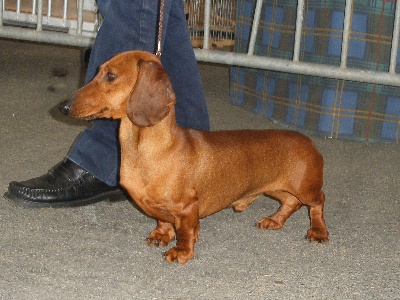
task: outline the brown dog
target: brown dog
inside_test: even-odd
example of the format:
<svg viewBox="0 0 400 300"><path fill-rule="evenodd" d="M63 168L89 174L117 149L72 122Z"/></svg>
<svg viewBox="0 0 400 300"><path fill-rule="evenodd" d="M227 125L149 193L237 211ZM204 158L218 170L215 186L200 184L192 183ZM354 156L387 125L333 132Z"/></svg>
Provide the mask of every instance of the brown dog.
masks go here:
<svg viewBox="0 0 400 300"><path fill-rule="evenodd" d="M304 205L309 207L311 226L306 235L312 241L329 241L323 214L325 196L321 190L323 183L323 158L309 138L295 131L271 130L254 131L250 130L207 132L181 128L176 124L174 106L176 99L169 77L162 67L157 57L150 53L141 51L131 51L117 55L101 66L99 72L92 82L79 90L64 106L63 111L72 116L83 119L106 118L121 119L119 135L121 147L121 163L120 174L121 184L144 212L157 220L157 226L147 239L149 245L167 245L177 234L177 245L165 253L169 262L185 263L194 257L194 245L198 239L199 220L231 205L237 211L244 211L261 193L275 198L283 204L276 213L257 222L257 227L264 229L280 229L289 216Z"/></svg>

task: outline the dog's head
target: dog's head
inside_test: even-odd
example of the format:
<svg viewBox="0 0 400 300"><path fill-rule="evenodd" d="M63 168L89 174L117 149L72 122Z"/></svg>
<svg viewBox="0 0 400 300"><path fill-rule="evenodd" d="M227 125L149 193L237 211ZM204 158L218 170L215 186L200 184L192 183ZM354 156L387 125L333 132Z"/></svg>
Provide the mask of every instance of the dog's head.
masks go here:
<svg viewBox="0 0 400 300"><path fill-rule="evenodd" d="M115 56L101 66L97 75L91 82L79 90L67 101L61 104L61 109L63 113L77 118L90 120L100 118L106 118L119 119L127 117L136 125L142 127L153 126L162 120L169 112L176 99L169 76L162 67L158 58L154 55L150 53L142 51L128 51Z"/></svg>

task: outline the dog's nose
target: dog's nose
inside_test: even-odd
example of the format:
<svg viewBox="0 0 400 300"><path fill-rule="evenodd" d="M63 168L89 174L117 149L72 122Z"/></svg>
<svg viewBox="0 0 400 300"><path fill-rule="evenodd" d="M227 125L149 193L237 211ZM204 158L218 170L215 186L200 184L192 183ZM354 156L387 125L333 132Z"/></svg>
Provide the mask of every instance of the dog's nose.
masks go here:
<svg viewBox="0 0 400 300"><path fill-rule="evenodd" d="M62 113L66 115L68 115L71 109L71 102L68 100L66 100L61 103L60 102L59 108Z"/></svg>

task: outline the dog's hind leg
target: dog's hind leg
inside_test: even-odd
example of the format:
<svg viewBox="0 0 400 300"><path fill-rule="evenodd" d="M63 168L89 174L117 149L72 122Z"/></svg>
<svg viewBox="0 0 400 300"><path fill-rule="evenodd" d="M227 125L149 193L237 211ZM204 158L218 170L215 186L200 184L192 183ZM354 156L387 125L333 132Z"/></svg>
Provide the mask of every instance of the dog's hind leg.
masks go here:
<svg viewBox="0 0 400 300"><path fill-rule="evenodd" d="M309 212L311 223L311 228L308 230L306 238L308 238L312 241L327 242L329 241L328 237L328 233L325 222L324 217L324 210L325 194L321 191L315 205L309 206Z"/></svg>
<svg viewBox="0 0 400 300"><path fill-rule="evenodd" d="M280 201L282 205L281 206L276 213L268 217L264 218L260 220L256 223L256 227L262 229L267 229L274 230L282 228L286 220L296 211L303 205L296 197L289 193L285 191L275 191L273 192L268 192L267 195L272 197Z"/></svg>
<svg viewBox="0 0 400 300"><path fill-rule="evenodd" d="M251 196L239 199L235 201L231 204L231 207L233 207L234 211L239 212L246 210L249 205L256 200L260 196L256 195L258 196Z"/></svg>

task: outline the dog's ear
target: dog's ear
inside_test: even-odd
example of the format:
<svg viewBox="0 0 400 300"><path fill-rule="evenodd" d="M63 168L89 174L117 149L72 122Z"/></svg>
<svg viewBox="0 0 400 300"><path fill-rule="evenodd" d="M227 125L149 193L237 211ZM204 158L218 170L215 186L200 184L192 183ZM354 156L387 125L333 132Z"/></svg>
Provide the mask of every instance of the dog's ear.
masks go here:
<svg viewBox="0 0 400 300"><path fill-rule="evenodd" d="M175 101L175 96L169 76L159 63L142 60L138 62L138 70L139 68L137 79L127 103L127 115L131 122L140 127L146 127L155 125L163 119L170 111L170 107Z"/></svg>

